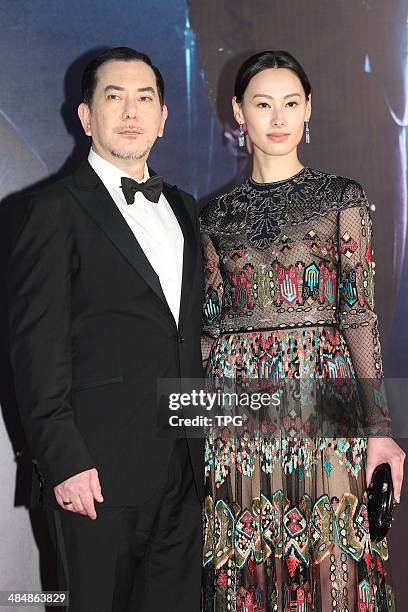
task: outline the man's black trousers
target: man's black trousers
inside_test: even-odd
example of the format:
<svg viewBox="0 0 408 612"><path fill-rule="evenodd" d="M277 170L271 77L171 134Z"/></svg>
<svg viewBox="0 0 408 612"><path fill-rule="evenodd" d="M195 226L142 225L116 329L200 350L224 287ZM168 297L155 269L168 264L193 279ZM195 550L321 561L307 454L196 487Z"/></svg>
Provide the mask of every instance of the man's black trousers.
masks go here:
<svg viewBox="0 0 408 612"><path fill-rule="evenodd" d="M136 507L104 507L103 503L97 505L97 519L93 521L87 517L61 509L51 512L52 524L58 552L60 589L69 590L69 612L199 612L202 557L201 505L197 497L186 439L182 438L177 440L168 468L168 478L163 487L145 503Z"/></svg>

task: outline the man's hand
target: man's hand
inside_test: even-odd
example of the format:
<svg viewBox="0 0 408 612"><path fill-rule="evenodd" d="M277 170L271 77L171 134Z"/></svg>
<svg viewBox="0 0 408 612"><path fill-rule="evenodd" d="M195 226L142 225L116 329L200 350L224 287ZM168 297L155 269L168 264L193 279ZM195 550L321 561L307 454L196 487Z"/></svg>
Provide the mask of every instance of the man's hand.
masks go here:
<svg viewBox="0 0 408 612"><path fill-rule="evenodd" d="M54 487L54 491L58 504L65 510L72 512L76 512L95 520L97 516L95 509L94 500L100 502L104 501L102 494L97 470L93 467L92 469L84 471L71 477Z"/></svg>
<svg viewBox="0 0 408 612"><path fill-rule="evenodd" d="M370 483L373 472L376 466L382 463L389 463L391 470L394 492L394 498L399 504L404 472L404 467L405 453L396 443L391 437L375 437L368 440L367 455L367 468L366 473L367 487Z"/></svg>

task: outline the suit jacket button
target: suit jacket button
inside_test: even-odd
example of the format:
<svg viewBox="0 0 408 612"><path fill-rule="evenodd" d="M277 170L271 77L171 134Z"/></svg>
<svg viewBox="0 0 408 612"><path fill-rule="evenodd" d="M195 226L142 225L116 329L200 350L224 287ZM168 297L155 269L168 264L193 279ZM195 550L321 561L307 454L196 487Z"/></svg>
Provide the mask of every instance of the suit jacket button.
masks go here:
<svg viewBox="0 0 408 612"><path fill-rule="evenodd" d="M180 344L184 343L185 340L183 336L179 336L179 342Z"/></svg>

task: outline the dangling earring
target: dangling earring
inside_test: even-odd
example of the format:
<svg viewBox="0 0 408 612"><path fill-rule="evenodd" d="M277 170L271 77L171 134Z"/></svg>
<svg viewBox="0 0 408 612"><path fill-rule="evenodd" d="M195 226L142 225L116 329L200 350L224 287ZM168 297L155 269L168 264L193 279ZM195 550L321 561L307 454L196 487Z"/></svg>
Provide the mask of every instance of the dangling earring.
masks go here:
<svg viewBox="0 0 408 612"><path fill-rule="evenodd" d="M243 124L240 124L239 126L239 130L238 143L239 147L244 147L245 145L245 135L243 131Z"/></svg>
<svg viewBox="0 0 408 612"><path fill-rule="evenodd" d="M308 144L310 144L310 134L309 123L307 120L305 123L305 142Z"/></svg>

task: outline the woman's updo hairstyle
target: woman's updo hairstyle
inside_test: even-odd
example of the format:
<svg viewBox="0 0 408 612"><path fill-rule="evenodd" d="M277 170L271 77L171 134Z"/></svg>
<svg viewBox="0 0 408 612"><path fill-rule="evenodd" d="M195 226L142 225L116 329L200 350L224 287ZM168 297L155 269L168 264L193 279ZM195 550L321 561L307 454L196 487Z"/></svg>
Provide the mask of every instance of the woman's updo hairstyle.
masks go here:
<svg viewBox="0 0 408 612"><path fill-rule="evenodd" d="M241 66L238 72L235 83L234 94L238 103L241 103L246 89L251 79L257 74L265 69L274 68L286 68L292 70L298 77L301 82L307 100L311 92L311 85L307 76L304 70L298 61L289 53L283 50L269 50L260 52L248 58Z"/></svg>

